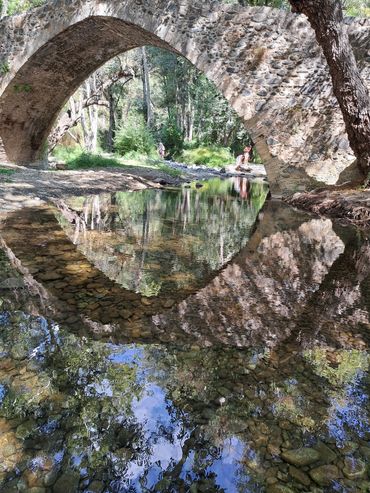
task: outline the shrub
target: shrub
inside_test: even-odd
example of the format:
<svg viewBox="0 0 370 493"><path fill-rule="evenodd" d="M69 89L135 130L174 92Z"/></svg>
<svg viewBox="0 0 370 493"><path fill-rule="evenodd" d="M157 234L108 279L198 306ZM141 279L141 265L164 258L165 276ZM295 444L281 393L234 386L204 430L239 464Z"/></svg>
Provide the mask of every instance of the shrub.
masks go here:
<svg viewBox="0 0 370 493"><path fill-rule="evenodd" d="M221 167L233 163L235 159L229 149L224 147L214 146L199 146L199 147L191 149L184 150L182 154L178 157L179 161L190 164L203 165L210 167Z"/></svg>
<svg viewBox="0 0 370 493"><path fill-rule="evenodd" d="M72 158L66 162L68 169L74 170L83 169L88 169L100 167L118 167L122 164L117 160L113 158L109 158L99 155L92 154L84 152L79 155Z"/></svg>
<svg viewBox="0 0 370 493"><path fill-rule="evenodd" d="M153 148L150 152L149 154L144 154L138 151L131 151L125 154L124 158L129 161L131 160L135 161L142 162L146 161L148 158L157 159L158 155L155 149Z"/></svg>
<svg viewBox="0 0 370 493"><path fill-rule="evenodd" d="M78 156L79 156L83 153L82 149L78 146L72 146L58 145L58 146L54 148L51 154L59 160L62 161L67 162Z"/></svg>
<svg viewBox="0 0 370 493"><path fill-rule="evenodd" d="M116 133L115 142L115 149L118 154L124 156L132 152L148 156L153 154L155 151L155 144L154 139L150 131L146 126L143 121L137 118L130 118L128 122L120 126Z"/></svg>
<svg viewBox="0 0 370 493"><path fill-rule="evenodd" d="M0 168L0 175L11 175L15 173L15 170L6 168Z"/></svg>
<svg viewBox="0 0 370 493"><path fill-rule="evenodd" d="M103 167L118 167L122 165L117 159L103 156L99 154L92 154L87 152L83 152L80 148L76 147L64 147L60 146L54 150L53 155L66 163L67 169L73 170L84 169L96 168Z"/></svg>
<svg viewBox="0 0 370 493"><path fill-rule="evenodd" d="M183 135L176 122L174 118L170 117L166 122L162 128L160 132L160 138L166 148L166 152L171 158L181 153L184 145L184 140Z"/></svg>

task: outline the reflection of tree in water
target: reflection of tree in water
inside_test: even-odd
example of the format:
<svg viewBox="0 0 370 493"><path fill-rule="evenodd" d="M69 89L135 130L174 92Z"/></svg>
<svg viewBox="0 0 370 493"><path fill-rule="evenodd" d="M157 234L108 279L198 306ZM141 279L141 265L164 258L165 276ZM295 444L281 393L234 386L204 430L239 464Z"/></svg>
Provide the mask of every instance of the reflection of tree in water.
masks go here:
<svg viewBox="0 0 370 493"><path fill-rule="evenodd" d="M217 474L212 469L214 462L220 461L225 452L223 443L214 444L214 437L207 432L206 421L204 431L193 418L191 412L182 409L183 401L174 403L164 389L156 383L156 375L163 371L164 367L159 367L148 373L153 364L166 358L167 350L154 348L152 352L155 361L147 356L147 348L138 346L112 347L106 344L83 341L61 331L55 326L48 327L43 319L17 313L17 323L23 327L21 334L11 330L11 314L2 320L6 340L2 340L3 346L18 348L4 357L13 359L16 371L6 385L5 396L1 404L1 415L15 423L17 437L23 428L26 441L18 440L17 463L26 460L28 468L34 463L35 473L42 478L51 470L63 470L61 478L65 481L69 470L86 477L86 484L96 477L103 478L106 485L111 483L114 492L130 484L134 491L140 491L139 484L160 491L181 491L175 488L199 482L213 491L224 491L217 484ZM37 457L44 457L40 464L48 463L46 472L41 466L37 468ZM7 475L9 481L16 472L16 463ZM1 381L5 378L1 371Z"/></svg>
<svg viewBox="0 0 370 493"><path fill-rule="evenodd" d="M161 290L168 293L176 289L195 289L199 283L213 271L218 269L228 261L246 244L259 211L265 201L267 190L265 183L249 183L248 201L239 200L239 196L232 181L211 180L203 185L201 190L185 188L179 191L147 190L133 194L126 192L69 200L68 205L71 210L78 213L79 218L83 217L83 229L80 220L73 220L75 225L74 229L60 217L62 223L68 234L88 258L112 279L116 280L124 286L148 296L158 295ZM68 211L64 211L64 217L68 217Z"/></svg>
<svg viewBox="0 0 370 493"><path fill-rule="evenodd" d="M66 473L76 470L82 488L93 480L110 486L110 491L190 491L193 483L205 491L265 491L265 478L273 478L295 492L301 488L290 468L280 457L285 450L309 445L322 451L319 439L323 440L338 471L339 482L350 491L356 491L356 480L343 480L342 467L349 443L354 443L351 458L358 461L367 442L369 417L368 380L368 310L366 286L368 280L367 245L361 237L356 244L352 236L333 231L330 221L314 220L306 222L291 230L277 231L260 239L255 253L245 252L196 297L187 299L180 317L175 307L172 315L163 316L163 328L170 327L178 320L200 335L198 345L191 342L180 347L156 344L117 346L76 338L36 317L26 318L19 312L3 318L0 332L2 357L0 371L2 427L9 426L9 440L14 439L16 451L6 463L12 472L26 459L28 471L36 459L45 455L59 473L56 480L66 481ZM313 484L303 467L309 482L302 490L310 491ZM210 328L214 335L210 348L203 343L210 340ZM50 471L35 468L43 478ZM253 323L247 326L246 321L254 321L259 330L253 331ZM231 306L219 310L223 302ZM322 459L312 467L326 462Z"/></svg>

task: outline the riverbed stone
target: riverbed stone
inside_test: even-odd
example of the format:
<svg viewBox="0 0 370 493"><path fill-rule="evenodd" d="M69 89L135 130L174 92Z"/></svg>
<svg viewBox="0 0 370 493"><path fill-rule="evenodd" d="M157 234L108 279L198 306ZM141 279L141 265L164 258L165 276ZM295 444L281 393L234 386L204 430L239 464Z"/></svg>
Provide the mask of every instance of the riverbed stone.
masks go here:
<svg viewBox="0 0 370 493"><path fill-rule="evenodd" d="M36 426L36 422L32 420L30 420L20 424L17 428L16 433L16 437L20 439L24 439L28 437L34 430Z"/></svg>
<svg viewBox="0 0 370 493"><path fill-rule="evenodd" d="M270 485L267 489L267 493L294 493L294 490L289 487L285 485L279 484L273 484L275 485Z"/></svg>
<svg viewBox="0 0 370 493"><path fill-rule="evenodd" d="M351 457L346 457L344 461L343 473L348 479L353 480L361 478L365 475L366 471L366 466L364 462L360 459L355 458Z"/></svg>
<svg viewBox="0 0 370 493"><path fill-rule="evenodd" d="M167 298L162 301L162 306L165 308L170 308L175 304L175 300L168 298Z"/></svg>
<svg viewBox="0 0 370 493"><path fill-rule="evenodd" d="M341 453L345 455L351 455L359 448L359 444L353 441L348 441L344 443L340 449Z"/></svg>
<svg viewBox="0 0 370 493"><path fill-rule="evenodd" d="M272 443L270 442L267 446L267 452L273 456L279 456L281 452L280 447L278 444Z"/></svg>
<svg viewBox="0 0 370 493"><path fill-rule="evenodd" d="M326 463L327 464L331 463L335 461L337 457L336 453L329 447L324 443L320 441L316 444L315 449L319 452L320 456L320 460Z"/></svg>
<svg viewBox="0 0 370 493"><path fill-rule="evenodd" d="M62 279L63 277L61 274L54 271L49 271L51 272L46 272L38 275L39 279L40 279L43 281L50 281Z"/></svg>
<svg viewBox="0 0 370 493"><path fill-rule="evenodd" d="M53 487L53 493L65 493L68 491L72 492L77 490L80 478L78 472L69 470L63 473L58 479L55 483Z"/></svg>
<svg viewBox="0 0 370 493"><path fill-rule="evenodd" d="M2 449L2 455L6 458L13 456L17 451L17 449L14 443L6 443Z"/></svg>
<svg viewBox="0 0 370 493"><path fill-rule="evenodd" d="M291 465L289 468L289 473L291 477L292 477L300 483L306 486L310 486L311 481L308 475L300 469L296 468L296 467Z"/></svg>
<svg viewBox="0 0 370 493"><path fill-rule="evenodd" d="M363 458L364 457L370 464L370 447L365 446L361 446L359 450Z"/></svg>
<svg viewBox="0 0 370 493"><path fill-rule="evenodd" d="M303 447L298 449L288 450L281 454L281 458L292 465L300 467L308 465L314 463L320 459L320 455L318 451L312 448L307 447Z"/></svg>
<svg viewBox="0 0 370 493"><path fill-rule="evenodd" d="M13 480L9 482L6 482L6 485L4 485L1 491L3 492L1 493L19 493L20 491L18 488L17 484L17 480Z"/></svg>
<svg viewBox="0 0 370 493"><path fill-rule="evenodd" d="M154 300L150 300L152 299L146 297L142 297L141 299L141 303L146 306L148 306L152 305L153 301Z"/></svg>
<svg viewBox="0 0 370 493"><path fill-rule="evenodd" d="M55 483L59 473L59 471L55 468L45 474L43 481L43 483L46 487L50 487L51 486Z"/></svg>
<svg viewBox="0 0 370 493"><path fill-rule="evenodd" d="M333 465L323 465L313 469L308 473L311 477L318 485L323 486L329 486L332 482L340 477L340 472L337 466Z"/></svg>
<svg viewBox="0 0 370 493"><path fill-rule="evenodd" d="M17 343L13 345L11 349L11 353L12 357L16 360L22 360L26 358L28 354L28 352L24 345L20 343Z"/></svg>

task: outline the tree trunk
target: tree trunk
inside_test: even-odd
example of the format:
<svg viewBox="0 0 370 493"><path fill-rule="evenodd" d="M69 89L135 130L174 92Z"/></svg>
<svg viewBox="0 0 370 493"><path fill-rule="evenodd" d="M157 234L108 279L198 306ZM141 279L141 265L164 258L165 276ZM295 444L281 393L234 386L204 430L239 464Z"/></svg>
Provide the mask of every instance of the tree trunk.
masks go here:
<svg viewBox="0 0 370 493"><path fill-rule="evenodd" d="M5 18L3 17L7 16L8 4L9 3L8 0L2 0L1 11L1 16L0 18Z"/></svg>
<svg viewBox="0 0 370 493"><path fill-rule="evenodd" d="M92 148L92 141L93 139L91 129L91 114L89 110L85 112L83 110L81 113L81 123L83 132L84 142L84 147L87 152L91 152ZM80 106L82 109L83 100L89 100L91 96L92 91L91 90L91 80L87 79L84 84L82 98L80 102Z"/></svg>
<svg viewBox="0 0 370 493"><path fill-rule="evenodd" d="M81 115L80 121L82 130L83 138L83 144L84 150L90 151L89 150L89 131L88 126L86 120L86 116L84 112L82 112Z"/></svg>
<svg viewBox="0 0 370 493"><path fill-rule="evenodd" d="M334 93L339 103L343 116L351 147L357 159L357 165L365 177L369 180L370 164L370 102L368 90L361 77L348 36L347 27L344 22L341 0L289 0L292 7L292 11L305 14L315 32L317 40L322 49L328 64L333 84Z"/></svg>
<svg viewBox="0 0 370 493"><path fill-rule="evenodd" d="M188 117L188 123L187 128L188 126L188 135L187 137L189 142L192 142L193 138L194 128L194 110L192 106L189 108Z"/></svg>
<svg viewBox="0 0 370 493"><path fill-rule="evenodd" d="M115 110L118 102L114 100L113 87L121 78L126 77L128 78L121 84L124 85L133 79L133 74L127 71L121 70L97 86L95 81L92 90L87 80L84 88L79 91L80 99L76 109L76 103L73 97L69 98L69 110L63 113L50 135L48 141L49 153L53 150L63 137L67 133L74 127L81 124L86 145L89 146L92 151L94 147L94 141L96 148L97 136L97 127L94 123L97 123L98 113L98 106L107 107L109 111L108 147L110 142L109 137L110 135L113 149L115 124ZM91 140L89 136L90 131L88 119L91 123L91 116L94 118ZM96 106L95 113L91 114L90 110L92 106ZM85 115L86 109L89 117L87 120Z"/></svg>
<svg viewBox="0 0 370 493"><path fill-rule="evenodd" d="M108 93L109 115L109 124L107 136L107 147L109 152L113 152L114 148L114 142L116 126L115 113L115 104L114 97L112 92L112 88L109 88Z"/></svg>
<svg viewBox="0 0 370 493"><path fill-rule="evenodd" d="M63 113L59 119L57 125L55 126L48 139L48 149L50 154L62 139L66 133L68 133L72 128L77 126L81 121L83 117L83 113L89 106L94 105L106 107L108 106L104 100L100 100L96 98L92 99L92 98L80 101L79 108L76 112L73 98L70 98L69 103L70 109ZM86 126L86 120L82 123Z"/></svg>
<svg viewBox="0 0 370 493"><path fill-rule="evenodd" d="M87 146L87 150L90 152L95 153L97 148L98 118L98 108L94 105L90 105L87 109L88 123ZM96 74L93 74L86 82L87 99L90 99L97 92L96 81Z"/></svg>
<svg viewBox="0 0 370 493"><path fill-rule="evenodd" d="M150 82L148 66L145 46L141 48L142 54L142 77L143 85L144 107L144 111L146 119L147 126L151 128L153 121L153 116L151 102L151 95Z"/></svg>

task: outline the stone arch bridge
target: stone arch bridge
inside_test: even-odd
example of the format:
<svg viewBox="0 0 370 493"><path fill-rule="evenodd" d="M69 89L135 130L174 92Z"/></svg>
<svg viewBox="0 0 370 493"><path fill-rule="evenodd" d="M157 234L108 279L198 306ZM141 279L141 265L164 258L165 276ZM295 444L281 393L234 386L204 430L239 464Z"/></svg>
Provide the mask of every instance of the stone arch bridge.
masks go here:
<svg viewBox="0 0 370 493"><path fill-rule="evenodd" d="M2 143L2 159L31 166L44 158L46 140L58 114L69 97L90 74L111 58L125 51L145 45L152 45L170 50L186 57L216 85L244 121L266 166L271 186L276 189L300 189L308 183L309 176L327 183L335 183L340 172L354 161L344 129L344 124L336 101L333 95L327 67L312 31L304 17L268 8L241 7L200 0L54 0L30 12L0 20L0 135ZM353 19L347 22L351 40L362 74L370 88L370 21Z"/></svg>

